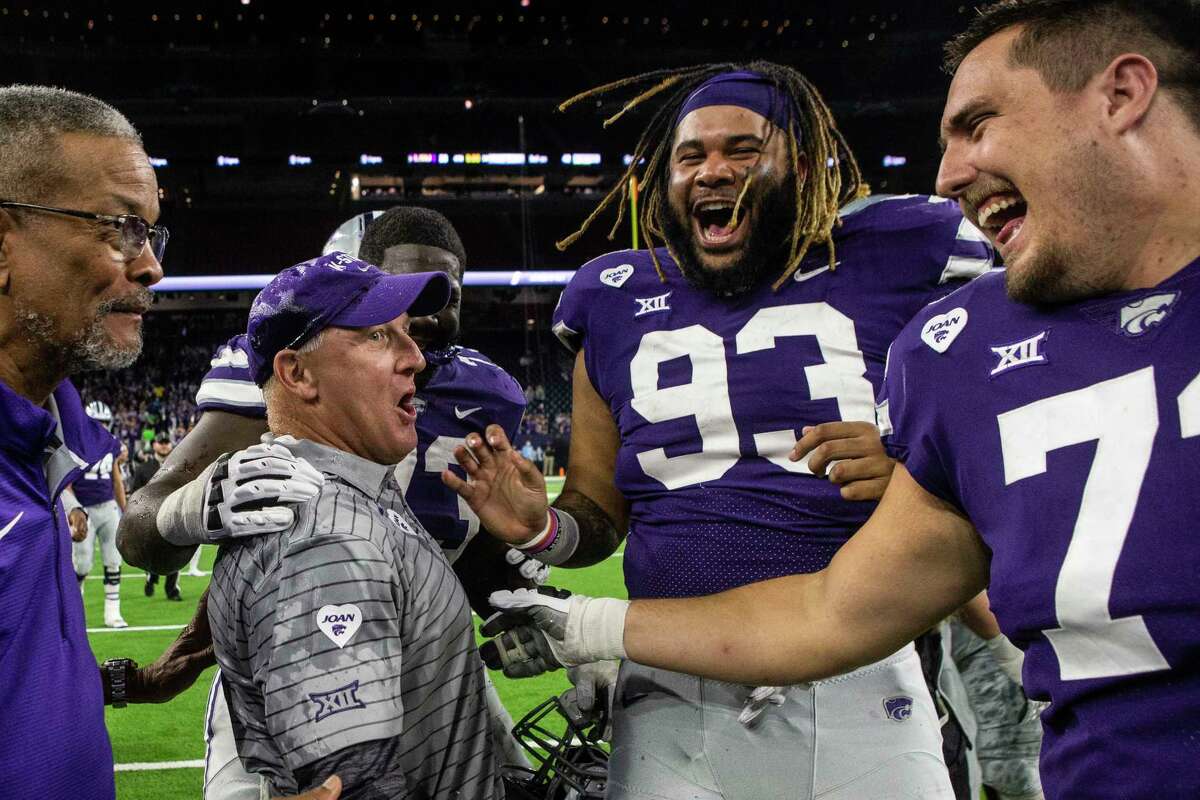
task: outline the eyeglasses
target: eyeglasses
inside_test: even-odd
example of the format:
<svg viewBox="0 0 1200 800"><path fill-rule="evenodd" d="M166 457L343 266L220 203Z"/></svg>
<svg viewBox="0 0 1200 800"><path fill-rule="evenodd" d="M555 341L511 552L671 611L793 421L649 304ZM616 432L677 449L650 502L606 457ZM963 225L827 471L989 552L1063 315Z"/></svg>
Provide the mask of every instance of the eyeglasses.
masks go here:
<svg viewBox="0 0 1200 800"><path fill-rule="evenodd" d="M121 237L120 251L127 260L139 258L148 241L156 259L161 264L169 236L169 232L165 226L151 224L143 218L134 214L111 215L10 201L0 201L0 207L60 214L94 221L117 228Z"/></svg>

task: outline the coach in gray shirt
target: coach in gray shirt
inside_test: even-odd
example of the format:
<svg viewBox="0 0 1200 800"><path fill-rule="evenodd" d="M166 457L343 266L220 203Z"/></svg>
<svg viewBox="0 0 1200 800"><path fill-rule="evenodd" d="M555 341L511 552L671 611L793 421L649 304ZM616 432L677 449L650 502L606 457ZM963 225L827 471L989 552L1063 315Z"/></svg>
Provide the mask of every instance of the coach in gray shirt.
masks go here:
<svg viewBox="0 0 1200 800"><path fill-rule="evenodd" d="M278 536L253 537L223 546L213 574L208 610L240 755L247 768L266 777L274 793L309 789L334 772L344 781L343 798L495 798L503 795L487 717L483 666L476 650L468 601L439 547L410 512L391 472L415 445L414 377L425 361L407 332L409 316L432 315L446 304L450 288L443 274L389 275L339 252L283 270L256 298L247 328L250 367L266 398L270 433L258 448L287 448L316 468L324 478L317 496L295 508L293 525ZM237 489L220 477L230 469L224 457L213 466L212 495ZM322 480L297 474L296 482Z"/></svg>

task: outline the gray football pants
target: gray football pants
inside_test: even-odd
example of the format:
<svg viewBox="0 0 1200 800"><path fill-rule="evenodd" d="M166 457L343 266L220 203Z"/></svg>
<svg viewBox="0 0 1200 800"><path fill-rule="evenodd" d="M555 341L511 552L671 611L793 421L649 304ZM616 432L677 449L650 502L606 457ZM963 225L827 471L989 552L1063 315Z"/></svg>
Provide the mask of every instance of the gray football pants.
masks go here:
<svg viewBox="0 0 1200 800"><path fill-rule="evenodd" d="M785 687L786 702L769 708L748 728L737 720L753 687L708 680L623 661L617 687L607 800L937 800L954 798L942 755L939 721L911 644L890 657L856 671L821 682Z"/></svg>
<svg viewBox="0 0 1200 800"><path fill-rule="evenodd" d="M72 558L74 569L77 575L87 575L91 570L94 558L95 542L99 540L103 567L110 572L118 572L122 562L116 543L116 533L120 518L117 502L113 500L85 507L88 517L88 535L82 542L72 542Z"/></svg>

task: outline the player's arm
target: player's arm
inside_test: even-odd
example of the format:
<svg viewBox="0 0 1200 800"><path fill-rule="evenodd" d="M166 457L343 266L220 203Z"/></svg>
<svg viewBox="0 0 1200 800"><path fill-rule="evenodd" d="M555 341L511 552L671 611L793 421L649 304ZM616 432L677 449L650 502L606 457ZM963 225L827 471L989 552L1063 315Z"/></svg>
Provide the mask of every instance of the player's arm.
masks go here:
<svg viewBox="0 0 1200 800"><path fill-rule="evenodd" d="M1024 653L1004 636L994 615L991 611L987 593L982 592L958 610L958 616L964 625L983 640L996 663L1013 682L1019 685L1023 685L1022 673Z"/></svg>
<svg viewBox="0 0 1200 800"><path fill-rule="evenodd" d="M628 529L629 503L616 487L614 478L619 447L619 434L608 406L596 391L587 371L583 349L577 353L573 373L573 390L571 444L564 488L552 506L571 515L578 525L579 542L573 555L562 564L567 567L583 567L601 562L617 550Z"/></svg>
<svg viewBox="0 0 1200 800"><path fill-rule="evenodd" d="M898 467L878 509L822 572L784 577L693 600L654 600L633 602L626 618L625 646L631 659L648 665L750 684L791 684L831 676L883 658L941 620L978 593L987 584L989 556L973 527L957 510L922 489L903 467Z"/></svg>
<svg viewBox="0 0 1200 800"><path fill-rule="evenodd" d="M187 564L195 550L195 546L177 546L167 541L159 532L156 519L160 506L166 497L198 476L222 453L239 450L256 444L267 429L265 420L246 417L218 410L209 410L204 413L195 427L174 449L151 480L130 498L127 510L118 527L118 547L124 559L132 565L162 574L177 571Z"/></svg>
<svg viewBox="0 0 1200 800"><path fill-rule="evenodd" d="M544 479L539 470L514 449L500 425L489 425L482 436L472 433L454 452L455 458L468 474L468 482L446 469L442 474L442 482L465 498L488 532L546 563L576 567L598 563L617 549L628 523L628 505L612 481L619 441L610 413L592 386L580 352L575 367L572 419L572 447L564 490L553 506L560 514L549 514ZM487 460L487 468L481 472L481 459ZM539 546L547 541L553 548Z"/></svg>
<svg viewBox="0 0 1200 800"><path fill-rule="evenodd" d="M112 479L114 498L123 515L127 507L127 498L123 479L121 475L119 464L114 463L112 474Z"/></svg>
<svg viewBox="0 0 1200 800"><path fill-rule="evenodd" d="M766 685L786 685L830 677L883 658L934 625L981 591L988 579L989 554L971 525L957 510L922 489L902 466L898 466L876 512L821 572L783 577L700 598L622 601L609 598L547 597L539 593L498 593L492 597L493 606L523 614L545 633L552 654L537 652L513 659L512 631L487 646L501 654L505 671L517 676L543 670L522 670L521 659L566 665L623 657L651 666L733 682Z"/></svg>

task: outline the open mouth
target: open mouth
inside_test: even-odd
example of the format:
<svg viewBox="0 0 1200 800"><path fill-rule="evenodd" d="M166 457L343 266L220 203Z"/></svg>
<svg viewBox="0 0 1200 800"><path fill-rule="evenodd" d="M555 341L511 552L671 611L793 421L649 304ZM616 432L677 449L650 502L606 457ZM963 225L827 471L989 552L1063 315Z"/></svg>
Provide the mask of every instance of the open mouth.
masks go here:
<svg viewBox="0 0 1200 800"><path fill-rule="evenodd" d="M978 223L980 228L993 239L1002 252L1010 246L1019 235L1024 224L1028 209L1026 201L1020 194L1013 192L993 195L985 199L978 207Z"/></svg>
<svg viewBox="0 0 1200 800"><path fill-rule="evenodd" d="M415 390L404 393L397 405L397 407L400 412L402 419L409 423L415 421L417 415L417 411L414 403L415 395Z"/></svg>
<svg viewBox="0 0 1200 800"><path fill-rule="evenodd" d="M694 204L692 214L696 237L704 249L725 249L738 243L743 237L748 211L744 204L735 218L735 200L702 200Z"/></svg>

